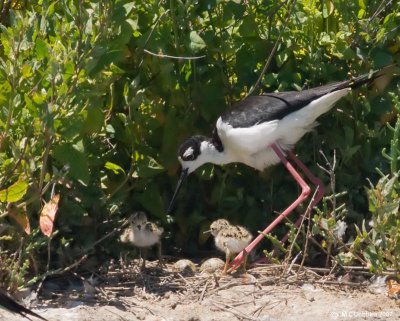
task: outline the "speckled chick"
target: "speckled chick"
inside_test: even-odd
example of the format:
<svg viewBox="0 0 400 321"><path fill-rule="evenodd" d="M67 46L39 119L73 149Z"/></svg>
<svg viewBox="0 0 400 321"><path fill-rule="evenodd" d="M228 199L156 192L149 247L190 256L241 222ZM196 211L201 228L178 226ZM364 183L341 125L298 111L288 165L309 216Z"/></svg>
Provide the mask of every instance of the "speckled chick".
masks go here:
<svg viewBox="0 0 400 321"><path fill-rule="evenodd" d="M216 247L222 251L226 253L226 260L223 272L226 273L232 256L244 250L249 243L252 239L252 234L248 230L241 226L230 225L230 223L225 219L218 219L211 224L210 229L211 234L214 236L215 240ZM246 260L243 266L244 270L245 268Z"/></svg>
<svg viewBox="0 0 400 321"><path fill-rule="evenodd" d="M142 264L142 268L145 268L145 256L147 248L157 244L159 249L159 260L161 257L161 247L160 238L163 232L163 228L158 226L154 223L147 220L147 215L143 212L136 212L128 218L129 226L125 229L120 238L122 242L127 243L131 243L140 249L140 255L142 258L142 249L144 255Z"/></svg>

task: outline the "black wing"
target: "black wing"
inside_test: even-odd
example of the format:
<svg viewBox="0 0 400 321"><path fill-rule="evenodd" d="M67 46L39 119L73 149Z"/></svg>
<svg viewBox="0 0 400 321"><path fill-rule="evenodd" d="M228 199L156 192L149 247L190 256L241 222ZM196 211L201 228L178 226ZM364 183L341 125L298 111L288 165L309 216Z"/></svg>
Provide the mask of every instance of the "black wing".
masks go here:
<svg viewBox="0 0 400 321"><path fill-rule="evenodd" d="M33 316L40 319L44 321L48 321L46 319L26 308L14 300L10 295L5 292L1 290L0 291L0 305L6 309L11 312L16 313L28 319L29 319L27 315Z"/></svg>
<svg viewBox="0 0 400 321"><path fill-rule="evenodd" d="M386 73L389 68L384 69L360 76L353 79L321 86L306 90L300 91L289 91L285 92L264 94L259 96L250 96L232 106L232 108L224 112L221 116L222 121L229 124L234 128L243 127L250 127L257 124L274 120L279 120L291 113L304 107L314 100L332 92L347 88L355 88L370 82Z"/></svg>

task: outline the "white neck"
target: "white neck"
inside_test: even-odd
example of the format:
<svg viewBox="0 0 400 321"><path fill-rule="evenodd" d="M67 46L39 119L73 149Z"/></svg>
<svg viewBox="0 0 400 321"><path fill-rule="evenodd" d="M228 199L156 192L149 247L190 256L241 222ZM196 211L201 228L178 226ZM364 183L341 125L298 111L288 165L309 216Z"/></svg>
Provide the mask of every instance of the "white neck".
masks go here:
<svg viewBox="0 0 400 321"><path fill-rule="evenodd" d="M187 168L189 174L194 171L201 166L206 163L211 163L221 165L229 163L234 162L234 159L228 155L225 151L219 151L214 144L209 141L201 141L200 148L200 153L196 159L192 161L184 161L180 159L183 168Z"/></svg>
<svg viewBox="0 0 400 321"><path fill-rule="evenodd" d="M220 152L217 149L210 141L203 141L201 144L200 149L201 153L198 158L203 164L206 163L211 163L219 165L230 163L234 161L230 155L224 150Z"/></svg>

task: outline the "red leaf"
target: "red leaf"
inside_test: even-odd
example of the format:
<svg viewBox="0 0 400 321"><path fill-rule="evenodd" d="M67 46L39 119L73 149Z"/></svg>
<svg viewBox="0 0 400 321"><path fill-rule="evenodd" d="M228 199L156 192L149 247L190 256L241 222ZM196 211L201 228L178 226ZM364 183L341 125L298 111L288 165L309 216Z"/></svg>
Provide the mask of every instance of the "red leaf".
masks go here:
<svg viewBox="0 0 400 321"><path fill-rule="evenodd" d="M13 219L23 228L25 232L29 235L31 231L30 227L30 223L28 217L26 213L26 208L19 208L15 206L10 204L10 205L8 209L8 215Z"/></svg>
<svg viewBox="0 0 400 321"><path fill-rule="evenodd" d="M40 227L43 234L49 237L51 236L53 230L55 217L56 213L57 213L60 196L59 194L55 194L49 202L45 204L41 212L40 217Z"/></svg>

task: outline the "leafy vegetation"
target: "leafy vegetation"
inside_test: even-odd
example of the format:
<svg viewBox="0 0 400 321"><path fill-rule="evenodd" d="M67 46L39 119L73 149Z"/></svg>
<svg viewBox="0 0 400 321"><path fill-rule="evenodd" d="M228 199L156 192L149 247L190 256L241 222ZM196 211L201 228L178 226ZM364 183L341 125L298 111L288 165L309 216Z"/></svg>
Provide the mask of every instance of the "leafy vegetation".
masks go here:
<svg viewBox="0 0 400 321"><path fill-rule="evenodd" d="M9 278L1 277L0 281L14 288L27 280L23 277L31 272L38 276L67 267L87 253L89 258L82 262L82 269L97 267L106 259L118 255L118 239L110 234L109 242L98 242L134 210L143 209L163 224L167 232L164 248L171 254L196 255L198 250L211 244L201 233L216 217L227 217L235 223L246 225L255 232L297 196L297 188L280 165L260 173L239 164L221 167L205 166L190 177L175 213L170 217L164 214L180 169L175 155L177 147L186 136L196 133L208 134L220 113L250 92L294 90L338 80L370 71L398 61L400 49L400 7L398 2L373 1L305 0L275 2L258 0L240 1L123 0L39 1L1 1L0 66L0 253L2 260L1 271L10 266L19 277ZM345 202L346 214L339 216L350 226L360 226L346 235L355 238L354 250L376 269L398 267L399 239L397 145L398 125L392 130L387 124L395 126L398 115L399 85L394 81L379 94L364 88L340 101L335 110L320 119L321 125L298 144L295 152L329 185L330 179L314 164L324 162L319 149L329 155L336 149L335 189L327 194L347 193L337 201ZM54 231L47 229L48 237L39 232L39 226L48 214L47 227L55 220ZM317 213L322 220L331 212L323 208ZM379 151L390 149L391 162ZM261 73L272 51L272 55L266 73ZM372 218L373 228L362 223ZM366 194L367 177L372 184ZM335 226L336 220L326 227Z"/></svg>

